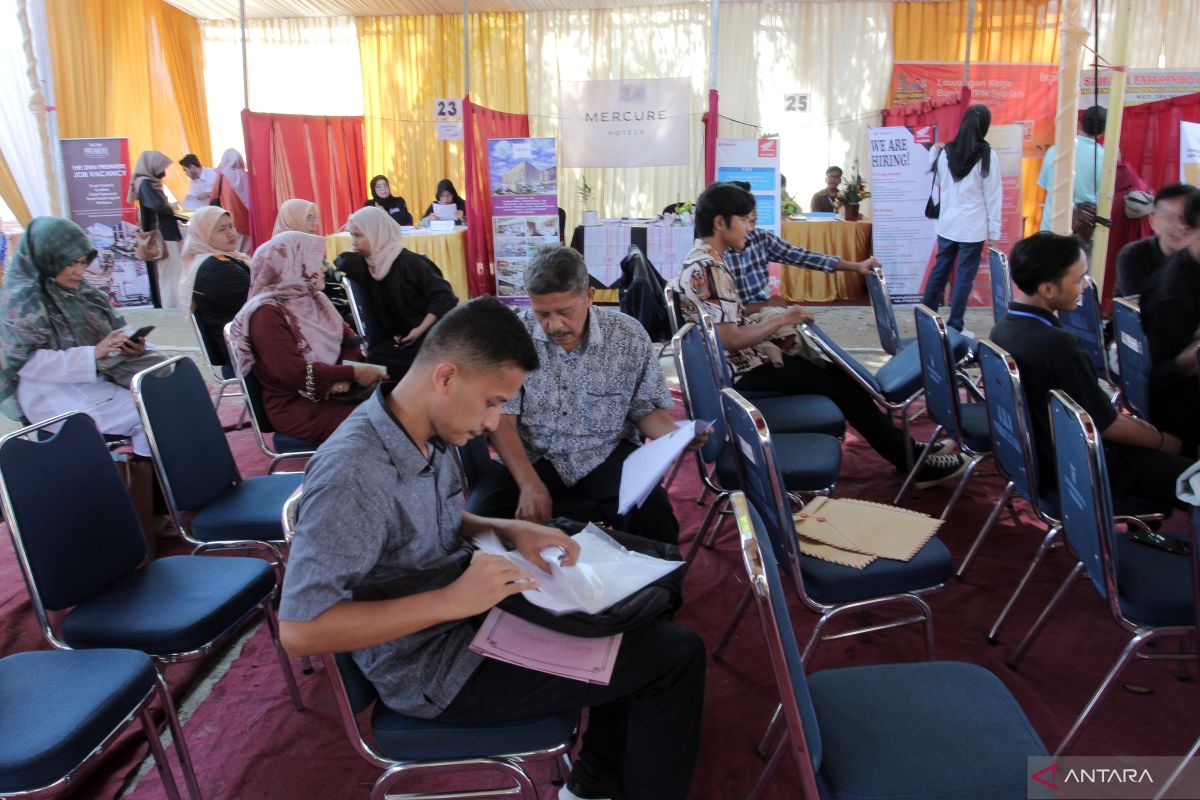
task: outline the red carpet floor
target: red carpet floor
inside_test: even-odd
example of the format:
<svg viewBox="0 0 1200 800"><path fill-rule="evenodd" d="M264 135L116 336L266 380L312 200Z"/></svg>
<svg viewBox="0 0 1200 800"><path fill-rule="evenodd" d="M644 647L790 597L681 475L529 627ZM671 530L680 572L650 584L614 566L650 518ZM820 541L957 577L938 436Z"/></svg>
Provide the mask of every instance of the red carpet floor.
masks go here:
<svg viewBox="0 0 1200 800"><path fill-rule="evenodd" d="M1003 661L1071 566L1064 550L1053 552L1009 621L997 646L987 644L984 636L1043 535L1028 511L1018 504L1019 518L1003 517L965 582L954 582L928 600L934 610L938 659L971 661L989 668L1013 691L1050 749L1055 747L1127 640L1088 583L1078 581L1054 620L1015 673ZM365 798L378 772L355 755L341 730L324 675L299 676L307 710L296 713L287 699L265 630L261 628L184 727L206 798ZM701 755L691 795L698 800L742 797L752 785L763 763L752 752L776 701L757 618L751 613L742 624L722 664L710 662ZM1182 755L1200 732L1197 684L1179 679L1178 662L1134 664L1123 681L1139 690L1117 688L1100 708L1074 752L1079 755ZM713 551L702 551L687 577L685 604L677 619L695 628L714 647L746 583L734 540L728 527ZM910 627L823 644L816 653L813 669L924 658L920 629ZM837 496L889 502L901 479L852 432L848 433ZM42 646L11 551L0 549L0 645L5 653ZM994 474L977 475L940 535L960 561L1002 485ZM145 747L122 748L76 796L110 798ZM693 470L683 470L670 491L686 540L692 536L705 509L693 503L699 487ZM245 474L258 474L266 465L248 431L230 435ZM767 792L769 798L795 797L795 768L786 763ZM950 494L948 488L923 491L911 506L936 515ZM156 775L145 776L132 798L149 800L165 796ZM176 666L167 672L176 691L185 691L195 671ZM802 639L814 622L813 614L795 607L793 617ZM543 775L543 799L555 797L547 775ZM1186 522L1177 514L1166 527L1183 530Z"/></svg>

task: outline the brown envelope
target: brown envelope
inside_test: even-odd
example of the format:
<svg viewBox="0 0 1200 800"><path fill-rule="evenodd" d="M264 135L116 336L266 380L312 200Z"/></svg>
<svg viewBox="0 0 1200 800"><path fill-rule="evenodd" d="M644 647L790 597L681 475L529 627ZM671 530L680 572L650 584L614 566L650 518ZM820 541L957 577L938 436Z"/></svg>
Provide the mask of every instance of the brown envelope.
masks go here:
<svg viewBox="0 0 1200 800"><path fill-rule="evenodd" d="M842 550L908 562L932 537L941 525L941 521L920 513L892 506L856 500L832 499L818 496L800 512L794 515L796 533L803 537Z"/></svg>

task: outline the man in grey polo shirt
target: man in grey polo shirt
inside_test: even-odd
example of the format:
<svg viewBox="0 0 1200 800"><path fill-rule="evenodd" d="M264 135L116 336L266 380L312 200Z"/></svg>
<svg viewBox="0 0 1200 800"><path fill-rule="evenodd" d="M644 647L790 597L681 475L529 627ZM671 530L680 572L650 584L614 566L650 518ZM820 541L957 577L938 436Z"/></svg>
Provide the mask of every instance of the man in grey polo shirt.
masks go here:
<svg viewBox="0 0 1200 800"><path fill-rule="evenodd" d="M451 310L431 329L410 371L398 384L385 384L347 419L309 462L281 603L281 639L292 656L349 651L389 708L406 715L455 723L481 723L517 719L590 707L581 753L559 798L686 799L697 753L704 685L705 647L694 631L663 620L625 633L609 685L588 684L485 659L468 649L481 615L506 596L536 586L536 576L520 571L505 559L476 552L463 539L490 528L541 567L540 549L559 545L566 550L569 563L579 548L559 531L524 521L482 518L462 511L462 485L448 448L497 428L502 406L518 391L528 371L538 368L538 357L527 331L507 307L485 296Z"/></svg>
<svg viewBox="0 0 1200 800"><path fill-rule="evenodd" d="M648 538L676 544L680 530L665 490L657 486L641 507L621 516L617 512L621 471L625 458L639 446L642 437L657 438L678 429L666 410L674 405L658 360L657 350L638 321L616 310L593 307L594 294L582 256L572 248L544 247L530 261L524 276L532 307L519 315L534 339L541 367L527 376L521 389L504 408L499 426L490 438L506 469L496 468L484 474L472 488L468 509L477 514L542 522L556 515L586 521L602 521L619 529ZM701 445L707 434L692 443L693 449Z"/></svg>

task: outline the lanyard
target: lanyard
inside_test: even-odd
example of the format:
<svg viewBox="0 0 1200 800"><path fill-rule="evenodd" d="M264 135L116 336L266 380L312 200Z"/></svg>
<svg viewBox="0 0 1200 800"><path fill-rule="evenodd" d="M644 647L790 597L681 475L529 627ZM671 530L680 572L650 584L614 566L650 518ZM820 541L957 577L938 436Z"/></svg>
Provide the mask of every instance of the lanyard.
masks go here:
<svg viewBox="0 0 1200 800"><path fill-rule="evenodd" d="M1016 310L1010 308L1008 312L1010 314L1032 318L1050 327L1056 327L1052 322L1039 315L1027 312Z"/></svg>

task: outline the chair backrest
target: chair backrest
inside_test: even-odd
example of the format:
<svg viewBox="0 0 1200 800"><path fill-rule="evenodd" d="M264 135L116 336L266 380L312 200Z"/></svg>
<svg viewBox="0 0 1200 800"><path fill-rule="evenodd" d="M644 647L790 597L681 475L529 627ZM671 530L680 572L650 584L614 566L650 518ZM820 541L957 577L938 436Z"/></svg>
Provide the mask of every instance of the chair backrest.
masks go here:
<svg viewBox="0 0 1200 800"><path fill-rule="evenodd" d="M1009 304L1012 300L1011 280L1007 256L1001 251L993 247L988 247L988 256L991 293L994 321L998 322L1006 315Z"/></svg>
<svg viewBox="0 0 1200 800"><path fill-rule="evenodd" d="M985 398L994 457L1001 473L1014 484L1016 491L1038 510L1040 501L1037 489L1039 479L1037 461L1031 434L1031 423L1018 368L1014 358L990 340L982 340L977 351L985 387Z"/></svg>
<svg viewBox="0 0 1200 800"><path fill-rule="evenodd" d="M958 387L955 377L944 321L926 305L916 305L914 313L921 367L922 385L924 389L927 411L931 419L943 428L958 442L962 442Z"/></svg>
<svg viewBox="0 0 1200 800"><path fill-rule="evenodd" d="M900 349L900 332L883 273L880 269L874 268L865 275L866 285L881 345L884 351L890 355L895 355Z"/></svg>
<svg viewBox="0 0 1200 800"><path fill-rule="evenodd" d="M704 335L704 340L711 367L719 382L719 389L732 387L733 374L716 329L716 325L711 316L703 314L701 318L701 325Z"/></svg>
<svg viewBox="0 0 1200 800"><path fill-rule="evenodd" d="M1112 316L1116 341L1120 384L1124 401L1135 414L1144 418L1149 417L1149 384L1151 369L1149 345L1142 328L1139 307L1126 298L1115 298L1112 307Z"/></svg>
<svg viewBox="0 0 1200 800"><path fill-rule="evenodd" d="M791 750L801 778L800 796L808 798L820 797L816 779L822 759L822 743L819 726L804 670L802 652L796 638L775 558L764 556L764 526L753 505L738 491L731 496L732 511L737 522L743 559L750 588L756 604L780 698Z"/></svg>
<svg viewBox="0 0 1200 800"><path fill-rule="evenodd" d="M724 389L721 395L730 450L738 473L740 487L749 502L757 511L770 540L775 557L793 579L799 580L799 549L794 530L790 504L768 427L760 411L733 389Z"/></svg>
<svg viewBox="0 0 1200 800"><path fill-rule="evenodd" d="M261 385L252 371L242 376L235 367L234 371L246 403L247 412L251 423L258 433L261 445L266 444L262 434L275 432L266 413L262 397ZM233 323L229 323L225 327L223 332L227 347L231 353L235 351L231 333Z"/></svg>
<svg viewBox="0 0 1200 800"><path fill-rule="evenodd" d="M161 368L152 368L136 375L131 386L150 445L156 470L169 504L174 505L176 511L192 511L203 507L226 491L240 476L221 423L210 397L207 387L194 362L184 355L165 361Z"/></svg>
<svg viewBox="0 0 1200 800"><path fill-rule="evenodd" d="M145 541L129 496L102 437L93 420L81 412L72 412L11 433L0 440L0 497L30 594L45 631L49 626L43 610L57 611L80 604L138 566L146 555ZM26 437L62 420L62 428L48 438L38 441Z"/></svg>
<svg viewBox="0 0 1200 800"><path fill-rule="evenodd" d="M367 305L365 288L355 280L342 273L341 282L346 292L355 328L364 339L362 347L365 356L370 341L378 341L376 324Z"/></svg>
<svg viewBox="0 0 1200 800"><path fill-rule="evenodd" d="M682 326L672 338L673 356L685 404L685 409L691 419L714 420L714 431L700 451L700 456L707 465L715 462L725 446L725 428L720 396L720 387L712 369L702 329L689 322Z"/></svg>
<svg viewBox="0 0 1200 800"><path fill-rule="evenodd" d="M1094 587L1118 614L1115 560L1116 546L1111 498L1100 434L1090 416L1067 395L1060 390L1052 390L1050 398L1050 417L1058 472L1063 530L1070 548L1085 567Z"/></svg>
<svg viewBox="0 0 1200 800"><path fill-rule="evenodd" d="M881 389L878 381L870 370L843 349L814 322L800 325L800 331L806 336L809 343L823 352L834 364L839 366L858 381L861 385L876 397L881 397Z"/></svg>
<svg viewBox="0 0 1200 800"><path fill-rule="evenodd" d="M214 358L213 347L214 343L209 341L206 331L201 326L195 314L190 312L188 316L192 328L198 342L200 351L204 359L205 364L215 377L224 378L220 374L220 368L216 361L225 359ZM226 351L232 353L232 349Z"/></svg>
<svg viewBox="0 0 1200 800"><path fill-rule="evenodd" d="M1107 353L1104 344L1103 321L1101 317L1099 294L1094 280L1089 276L1085 276L1085 287L1076 308L1058 312L1060 323L1080 341L1093 362L1099 377L1108 380Z"/></svg>
<svg viewBox="0 0 1200 800"><path fill-rule="evenodd" d="M678 331L680 326L679 322L681 315L677 294L671 281L667 281L664 287L664 298L667 310L668 319L672 335Z"/></svg>

